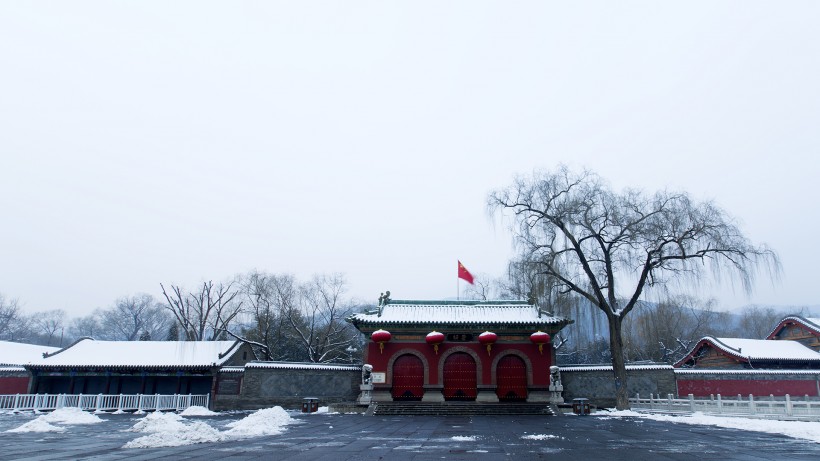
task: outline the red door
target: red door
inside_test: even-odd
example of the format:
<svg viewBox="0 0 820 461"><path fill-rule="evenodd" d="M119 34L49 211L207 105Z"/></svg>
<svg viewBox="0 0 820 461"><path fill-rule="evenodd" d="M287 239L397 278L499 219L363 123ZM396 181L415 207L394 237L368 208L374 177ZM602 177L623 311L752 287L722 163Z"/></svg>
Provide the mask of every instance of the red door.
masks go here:
<svg viewBox="0 0 820 461"><path fill-rule="evenodd" d="M497 388L496 392L500 401L525 401L527 397L527 371L525 362L519 357L512 355L508 355L501 358L498 363L496 373Z"/></svg>
<svg viewBox="0 0 820 461"><path fill-rule="evenodd" d="M424 367L422 361L414 355L406 354L397 358L393 365L393 371L392 378L393 382L392 391L393 400L421 400L423 395L424 373Z"/></svg>
<svg viewBox="0 0 820 461"><path fill-rule="evenodd" d="M476 364L473 358L468 354L459 352L451 355L445 360L443 372L444 388L444 394L445 400L475 400L477 393L477 381Z"/></svg>

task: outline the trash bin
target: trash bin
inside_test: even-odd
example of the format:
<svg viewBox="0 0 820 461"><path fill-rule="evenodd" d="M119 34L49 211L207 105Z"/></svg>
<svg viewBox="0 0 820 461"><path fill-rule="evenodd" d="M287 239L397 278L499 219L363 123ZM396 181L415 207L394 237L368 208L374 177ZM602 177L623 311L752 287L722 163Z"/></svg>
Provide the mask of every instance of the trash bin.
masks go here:
<svg viewBox="0 0 820 461"><path fill-rule="evenodd" d="M310 413L318 411L318 398L313 397L303 398L302 409L302 413Z"/></svg>
<svg viewBox="0 0 820 461"><path fill-rule="evenodd" d="M573 413L580 415L590 415L590 406L589 399L585 398L575 398L572 402Z"/></svg>

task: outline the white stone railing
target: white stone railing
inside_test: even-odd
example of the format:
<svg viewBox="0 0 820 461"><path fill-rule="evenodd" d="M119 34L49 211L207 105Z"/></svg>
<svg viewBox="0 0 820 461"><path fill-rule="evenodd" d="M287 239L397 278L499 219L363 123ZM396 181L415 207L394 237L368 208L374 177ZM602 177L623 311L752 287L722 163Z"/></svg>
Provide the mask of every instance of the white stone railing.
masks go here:
<svg viewBox="0 0 820 461"><path fill-rule="evenodd" d="M705 399L695 397L690 393L687 398L674 398L672 394L663 397L650 394L648 398L642 398L637 393L634 398L629 399L630 407L635 410L640 410L665 413L690 413L699 412L712 415L737 416L770 419L782 419L816 421L820 421L820 400L794 399L788 394L783 397L756 398L751 395L745 398L738 394L736 398L725 398L718 394Z"/></svg>
<svg viewBox="0 0 820 461"><path fill-rule="evenodd" d="M209 404L209 395L175 394L171 395L151 394L135 394L131 395L121 394L110 395L98 394L94 395L74 394L14 394L12 395L0 395L0 410L22 411L27 410L53 410L65 407L75 407L90 411L166 411L170 410L181 411L191 406L202 406L207 408Z"/></svg>

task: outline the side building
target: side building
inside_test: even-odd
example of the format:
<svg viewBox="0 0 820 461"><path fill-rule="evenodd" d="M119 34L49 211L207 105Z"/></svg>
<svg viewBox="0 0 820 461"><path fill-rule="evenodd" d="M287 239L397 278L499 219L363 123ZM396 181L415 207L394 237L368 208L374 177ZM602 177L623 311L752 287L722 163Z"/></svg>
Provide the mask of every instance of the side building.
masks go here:
<svg viewBox="0 0 820 461"><path fill-rule="evenodd" d="M45 354L42 360L30 363L24 367L33 375L29 388L30 393L49 394L211 394L215 387L219 369L224 366L240 366L255 358L249 345L236 341L99 341L88 338L82 338L67 347Z"/></svg>
<svg viewBox="0 0 820 461"><path fill-rule="evenodd" d="M524 301L445 301L391 300L387 298L382 300L378 309L350 316L347 320L369 338L364 359L372 368L372 401L412 401L549 402L550 367L556 362L550 338L572 321L551 315Z"/></svg>

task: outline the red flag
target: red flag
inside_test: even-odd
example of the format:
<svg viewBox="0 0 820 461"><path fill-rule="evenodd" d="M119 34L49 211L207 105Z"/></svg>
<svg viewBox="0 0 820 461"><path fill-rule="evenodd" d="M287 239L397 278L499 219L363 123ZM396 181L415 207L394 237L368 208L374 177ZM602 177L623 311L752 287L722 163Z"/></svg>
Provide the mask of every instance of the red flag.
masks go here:
<svg viewBox="0 0 820 461"><path fill-rule="evenodd" d="M459 260L458 263L458 278L463 279L469 283L474 285L474 280L473 276L464 266Z"/></svg>

